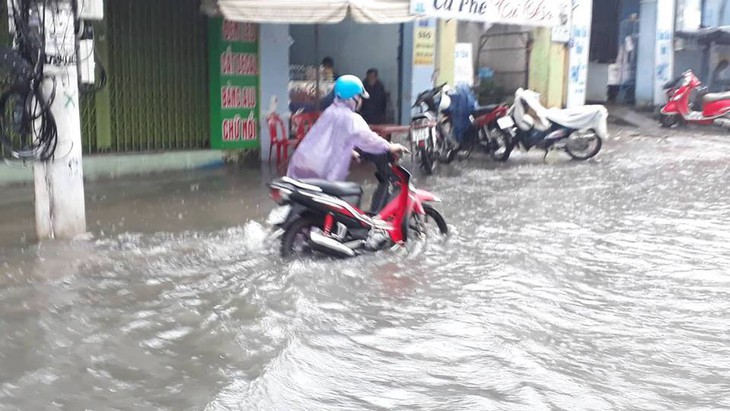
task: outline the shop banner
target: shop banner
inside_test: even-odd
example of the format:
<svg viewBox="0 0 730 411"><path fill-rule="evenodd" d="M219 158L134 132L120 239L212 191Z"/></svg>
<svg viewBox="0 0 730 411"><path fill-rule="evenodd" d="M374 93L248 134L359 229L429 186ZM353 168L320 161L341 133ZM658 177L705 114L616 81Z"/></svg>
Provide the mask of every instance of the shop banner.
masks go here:
<svg viewBox="0 0 730 411"><path fill-rule="evenodd" d="M209 42L210 94L211 149L245 149L258 148L260 144L259 115L259 43L258 39L259 29L257 24L231 22L219 18L209 20Z"/></svg>
<svg viewBox="0 0 730 411"><path fill-rule="evenodd" d="M427 21L423 21L416 24L414 35L414 65L419 66L427 66L431 67L434 65L435 53L436 28L428 23Z"/></svg>
<svg viewBox="0 0 730 411"><path fill-rule="evenodd" d="M569 108L580 106L585 104L587 87L587 74L589 58L592 15L592 0L572 0L573 7L572 14L572 33L571 46L569 56L568 90L567 91L566 106Z"/></svg>
<svg viewBox="0 0 730 411"><path fill-rule="evenodd" d="M654 104L659 105L666 103L666 95L663 89L663 85L670 81L673 77L673 62L674 56L673 39L675 15L675 0L658 0L657 5L657 19L655 51L654 95Z"/></svg>
<svg viewBox="0 0 730 411"><path fill-rule="evenodd" d="M550 27L560 25L560 8L561 0L411 0L411 14L446 19L464 20L506 24L533 26L545 26Z"/></svg>
<svg viewBox="0 0 730 411"><path fill-rule="evenodd" d="M473 43L457 43L455 47L455 85L466 85L470 87L474 86L474 72L473 49Z"/></svg>
<svg viewBox="0 0 730 411"><path fill-rule="evenodd" d="M404 112L403 118L410 119L411 115L410 107L415 101L419 93L434 86L435 68L436 19L422 19L415 22L413 32L413 54L410 90L410 96L404 96L405 101L411 100Z"/></svg>

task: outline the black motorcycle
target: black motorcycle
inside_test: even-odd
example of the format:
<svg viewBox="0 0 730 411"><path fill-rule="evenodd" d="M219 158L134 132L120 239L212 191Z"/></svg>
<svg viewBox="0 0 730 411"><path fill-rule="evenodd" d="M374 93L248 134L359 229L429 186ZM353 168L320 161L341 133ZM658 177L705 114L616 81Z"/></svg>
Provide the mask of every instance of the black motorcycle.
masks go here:
<svg viewBox="0 0 730 411"><path fill-rule="evenodd" d="M412 116L410 142L414 153L418 159L422 170L429 175L434 174L438 163L448 164L454 160L456 154L455 145L448 137L445 127L448 127L449 117L443 112L450 106L449 97L444 91L446 83L419 94L412 108L419 111Z"/></svg>
<svg viewBox="0 0 730 411"><path fill-rule="evenodd" d="M572 109L552 110L547 110L541 105L538 94L530 90L519 89L515 95L515 101L508 115L500 118L496 121L499 129L503 130L508 139L498 139L497 142L506 153L501 160L506 161L513 150L517 148L525 152L535 148L545 150L545 156L552 150L563 150L572 158L578 160L587 160L597 155L602 147L602 141L607 135L607 123L608 113L604 106L585 106Z"/></svg>

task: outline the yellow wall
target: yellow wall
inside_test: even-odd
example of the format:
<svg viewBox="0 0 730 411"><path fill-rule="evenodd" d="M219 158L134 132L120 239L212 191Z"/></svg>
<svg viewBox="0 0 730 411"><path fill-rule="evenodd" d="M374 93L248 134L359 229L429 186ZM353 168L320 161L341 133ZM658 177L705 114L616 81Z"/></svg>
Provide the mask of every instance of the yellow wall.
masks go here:
<svg viewBox="0 0 730 411"><path fill-rule="evenodd" d="M567 71L568 67L567 62L568 50L565 44L559 43L553 43L551 39L552 33L550 29L540 28L533 31L534 41L530 60L529 88L541 94L542 103L548 107L563 107L565 102L566 90L568 75Z"/></svg>
<svg viewBox="0 0 730 411"><path fill-rule="evenodd" d="M453 20L447 21L443 20L439 20L438 27L437 58L437 68L439 72L436 85L446 83L453 85L455 78L455 70L454 66L455 56L455 48L457 40L457 21Z"/></svg>

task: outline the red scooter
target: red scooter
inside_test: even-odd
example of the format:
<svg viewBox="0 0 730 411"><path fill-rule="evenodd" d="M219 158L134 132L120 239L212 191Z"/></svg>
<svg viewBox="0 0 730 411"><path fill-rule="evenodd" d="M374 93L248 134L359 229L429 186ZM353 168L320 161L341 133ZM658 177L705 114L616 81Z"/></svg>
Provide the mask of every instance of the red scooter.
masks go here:
<svg viewBox="0 0 730 411"><path fill-rule="evenodd" d="M326 255L340 258L356 256L364 251L376 251L406 243L411 232L426 234L426 224L430 218L437 224L440 234L447 234L448 226L439 212L428 203L441 201L431 193L416 189L410 184L411 175L407 170L396 163L395 159L390 158L390 168L395 180L391 185L394 191L399 191L377 215L368 214L358 208L363 192L362 188L356 183L309 179L297 180L286 177L275 180L269 184L271 198L280 206L271 212L268 222L283 232L281 239L281 253L283 257L290 257L315 251Z"/></svg>
<svg viewBox="0 0 730 411"><path fill-rule="evenodd" d="M664 127L672 127L682 123L693 123L707 125L713 124L730 129L730 92L716 93L708 93L701 96L701 112L693 109L692 93L703 88L701 81L689 69L677 80L666 85L669 97L669 101L661 110L660 124Z"/></svg>

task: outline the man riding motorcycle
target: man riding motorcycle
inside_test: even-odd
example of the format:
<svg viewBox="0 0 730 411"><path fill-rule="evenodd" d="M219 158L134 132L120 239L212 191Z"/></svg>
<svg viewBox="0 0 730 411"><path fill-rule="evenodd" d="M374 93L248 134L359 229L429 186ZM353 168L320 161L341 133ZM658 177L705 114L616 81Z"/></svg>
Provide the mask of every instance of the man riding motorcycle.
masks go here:
<svg viewBox="0 0 730 411"><path fill-rule="evenodd" d="M322 179L332 181L343 181L347 178L352 159L359 159L362 152L363 158L374 162L378 170L379 185L373 198L371 211L375 213L385 206L388 198L388 180L389 176L387 156L389 152L397 155L408 151L403 145L390 143L371 130L363 118L357 112L363 99L369 97L361 80L354 75L344 75L337 79L334 86L335 101L322 114L305 137L292 157L287 172L288 177L296 179Z"/></svg>

